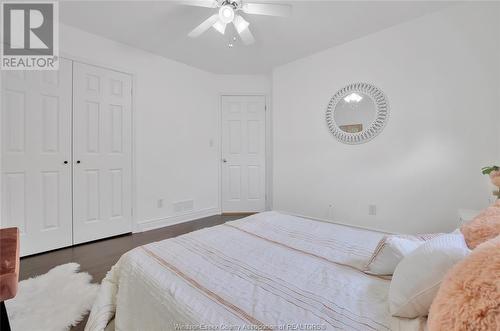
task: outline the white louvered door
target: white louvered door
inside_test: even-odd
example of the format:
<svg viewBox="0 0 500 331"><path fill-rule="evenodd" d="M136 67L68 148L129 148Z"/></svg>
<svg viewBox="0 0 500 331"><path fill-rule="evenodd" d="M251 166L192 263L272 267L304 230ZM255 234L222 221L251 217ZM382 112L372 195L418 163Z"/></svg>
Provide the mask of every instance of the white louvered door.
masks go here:
<svg viewBox="0 0 500 331"><path fill-rule="evenodd" d="M28 255L72 245L71 171L71 155L72 61L61 58L59 71L2 71L2 210L1 227L18 227L20 231L21 255Z"/></svg>
<svg viewBox="0 0 500 331"><path fill-rule="evenodd" d="M132 119L131 112L131 76L120 72L75 62L73 77L73 158L74 164L73 171L74 199L73 209L74 243L76 244L130 232L132 215L131 186Z"/></svg>

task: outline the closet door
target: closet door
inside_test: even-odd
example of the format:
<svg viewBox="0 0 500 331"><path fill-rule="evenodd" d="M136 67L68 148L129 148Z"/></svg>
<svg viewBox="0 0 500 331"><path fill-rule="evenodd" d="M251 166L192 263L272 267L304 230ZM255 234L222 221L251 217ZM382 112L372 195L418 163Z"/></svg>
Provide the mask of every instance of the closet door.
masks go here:
<svg viewBox="0 0 500 331"><path fill-rule="evenodd" d="M18 227L20 231L20 249L23 256L72 245L71 176L71 148L72 64L71 60L61 59L59 71L2 71L2 210L1 227Z"/></svg>
<svg viewBox="0 0 500 331"><path fill-rule="evenodd" d="M131 126L131 76L120 72L75 62L73 76L73 211L74 243L76 244L130 232L132 212L131 195L131 151L132 147Z"/></svg>

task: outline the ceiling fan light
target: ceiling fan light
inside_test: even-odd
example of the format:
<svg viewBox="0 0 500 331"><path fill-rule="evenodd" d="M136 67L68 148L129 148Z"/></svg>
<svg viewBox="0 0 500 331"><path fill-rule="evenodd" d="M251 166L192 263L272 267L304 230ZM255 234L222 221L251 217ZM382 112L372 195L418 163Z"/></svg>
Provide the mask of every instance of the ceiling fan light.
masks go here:
<svg viewBox="0 0 500 331"><path fill-rule="evenodd" d="M226 25L228 25L220 20L219 20L213 24L213 28L219 32L220 33L224 35L225 33Z"/></svg>
<svg viewBox="0 0 500 331"><path fill-rule="evenodd" d="M236 15L236 16L233 21L233 23L238 33L240 33L244 30L248 28L249 24L249 22L239 15Z"/></svg>
<svg viewBox="0 0 500 331"><path fill-rule="evenodd" d="M234 10L232 6L228 5L223 5L225 6L221 6L219 10L219 17L222 22L226 24L227 24L232 22L235 16Z"/></svg>

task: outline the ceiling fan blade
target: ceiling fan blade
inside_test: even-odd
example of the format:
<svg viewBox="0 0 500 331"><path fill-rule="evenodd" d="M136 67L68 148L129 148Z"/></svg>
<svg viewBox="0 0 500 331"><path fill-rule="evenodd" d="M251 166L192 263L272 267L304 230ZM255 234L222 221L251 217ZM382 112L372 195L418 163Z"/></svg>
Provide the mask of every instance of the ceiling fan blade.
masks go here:
<svg viewBox="0 0 500 331"><path fill-rule="evenodd" d="M291 5L283 4L268 4L248 3L244 3L242 7L243 12L250 14L264 15L275 16L283 16L283 17L291 15L292 7Z"/></svg>
<svg viewBox="0 0 500 331"><path fill-rule="evenodd" d="M242 16L238 15L236 15L233 21L233 24L237 32L239 33L245 29L248 28L249 24Z"/></svg>
<svg viewBox="0 0 500 331"><path fill-rule="evenodd" d="M249 45L254 43L255 42L255 38L247 26L246 28L240 31L238 31L239 34L241 39L245 45Z"/></svg>
<svg viewBox="0 0 500 331"><path fill-rule="evenodd" d="M225 34L225 31L227 24L223 22L219 19L211 26L214 28L214 29L223 35Z"/></svg>
<svg viewBox="0 0 500 331"><path fill-rule="evenodd" d="M218 14L214 14L207 19L191 31L188 35L189 37L194 38L198 37L199 36L209 29L218 19L219 18Z"/></svg>
<svg viewBox="0 0 500 331"><path fill-rule="evenodd" d="M218 6L218 1L216 0L176 0L172 2L175 2L181 5L185 5L192 6L210 8L217 8Z"/></svg>

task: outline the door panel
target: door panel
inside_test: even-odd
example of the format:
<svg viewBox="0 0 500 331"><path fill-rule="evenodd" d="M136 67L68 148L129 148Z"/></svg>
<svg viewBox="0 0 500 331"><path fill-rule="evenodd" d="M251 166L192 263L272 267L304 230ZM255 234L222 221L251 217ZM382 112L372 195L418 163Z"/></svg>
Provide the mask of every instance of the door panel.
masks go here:
<svg viewBox="0 0 500 331"><path fill-rule="evenodd" d="M222 212L256 212L265 210L265 98L260 96L223 96L222 102Z"/></svg>
<svg viewBox="0 0 500 331"><path fill-rule="evenodd" d="M131 77L126 74L93 66L74 62L74 98L73 109L74 129L73 149L74 165L74 240L75 244L131 232L131 153L132 147L131 124Z"/></svg>
<svg viewBox="0 0 500 331"><path fill-rule="evenodd" d="M59 71L2 71L2 199L3 204L1 226L6 227L14 226L19 227L21 236L21 255L23 256L72 245L71 184L71 153L72 61L61 58Z"/></svg>

